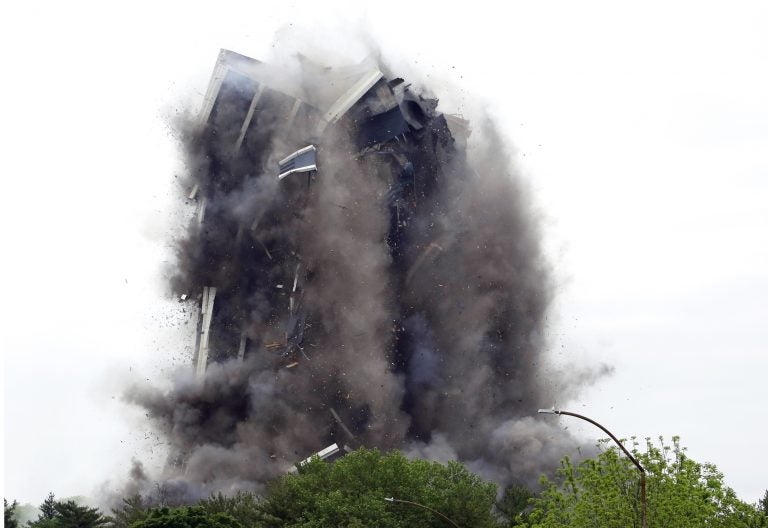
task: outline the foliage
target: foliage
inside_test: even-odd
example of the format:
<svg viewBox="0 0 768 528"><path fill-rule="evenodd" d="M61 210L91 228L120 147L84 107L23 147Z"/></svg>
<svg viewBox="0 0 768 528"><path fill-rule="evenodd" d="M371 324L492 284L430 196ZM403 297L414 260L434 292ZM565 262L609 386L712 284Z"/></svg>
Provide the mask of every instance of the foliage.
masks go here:
<svg viewBox="0 0 768 528"><path fill-rule="evenodd" d="M40 512L37 517L37 519L26 524L32 528L53 528L55 524L54 520L56 517L56 497L50 492L48 495L40 506Z"/></svg>
<svg viewBox="0 0 768 528"><path fill-rule="evenodd" d="M16 517L16 510L18 506L18 502L15 500L9 505L8 501L4 497L4 524L5 528L18 528L18 521Z"/></svg>
<svg viewBox="0 0 768 528"><path fill-rule="evenodd" d="M723 484L723 475L711 464L700 464L688 458L677 437L673 437L672 446L665 445L661 437L659 448L647 440L646 452L639 452L635 442L632 453L647 471L647 527L652 528L692 528L697 527L746 528L754 526L756 513L754 508L737 499L733 490ZM545 488L540 497L533 500L535 507L530 517L531 526L538 528L575 527L641 527L641 509L639 472L626 457L612 446L594 459L585 460L575 467L566 456L557 474L557 483L542 478Z"/></svg>
<svg viewBox="0 0 768 528"><path fill-rule="evenodd" d="M29 522L28 525L31 528L55 528L56 524L55 519L57 515L55 505L56 507L56 502L54 494L51 492L39 507L40 512L38 516L37 520Z"/></svg>
<svg viewBox="0 0 768 528"><path fill-rule="evenodd" d="M56 516L55 521L57 528L95 528L108 523L110 520L102 516L98 509L79 505L75 502L70 500L65 502L57 501L55 505Z"/></svg>
<svg viewBox="0 0 768 528"><path fill-rule="evenodd" d="M517 485L513 485L506 488L502 497L497 503L497 508L507 521L506 526L512 527L519 526L526 526L530 511L530 501L533 496L532 492L526 487Z"/></svg>
<svg viewBox="0 0 768 528"><path fill-rule="evenodd" d="M300 468L298 474L284 476L271 484L264 500L260 505L262 526L288 528L359 527L397 528L414 526L444 528L448 523L433 512L411 504L384 501L388 497L415 502L440 512L462 527L484 528L498 526L492 510L496 493L494 484L485 482L457 462L451 462L446 465L422 460L409 460L398 452L382 453L377 450L360 449L331 464L315 459Z"/></svg>
<svg viewBox="0 0 768 528"><path fill-rule="evenodd" d="M150 510L146 518L132 523L129 528L244 528L241 524L229 515L222 513L208 513L203 507L195 506L191 507L170 508L164 507Z"/></svg>
<svg viewBox="0 0 768 528"><path fill-rule="evenodd" d="M249 527L257 525L262 516L259 504L259 497L255 494L250 492L240 491L232 496L226 496L220 493L212 495L208 498L201 500L198 504L203 510L210 514L221 513L227 514L244 526Z"/></svg>
<svg viewBox="0 0 768 528"><path fill-rule="evenodd" d="M40 513L37 520L28 523L28 528L97 528L108 523L109 519L103 516L98 509L79 505L74 500L62 501L56 501L53 493L49 493L46 499L40 506Z"/></svg>
<svg viewBox="0 0 768 528"><path fill-rule="evenodd" d="M41 512L37 520L53 520L56 516L56 502L54 494L51 491L39 508Z"/></svg>
<svg viewBox="0 0 768 528"><path fill-rule="evenodd" d="M143 520L148 516L149 506L141 495L138 494L122 500L122 507L112 509L111 524L113 528L128 528L132 523Z"/></svg>
<svg viewBox="0 0 768 528"><path fill-rule="evenodd" d="M768 491L767 489L764 495L754 506L756 514L749 525L750 528L768 528Z"/></svg>
<svg viewBox="0 0 768 528"><path fill-rule="evenodd" d="M640 500L639 473L624 454L610 446L597 457L574 465L566 456L554 481L542 478L544 489L537 497L523 486L509 486L495 505L495 485L484 481L456 461L444 465L423 460L409 460L400 453L361 449L331 464L316 459L269 484L265 498L243 490L232 496L212 495L192 507L155 507L159 502L137 495L124 499L120 508L112 509L112 517L103 517L98 509L81 506L72 500L57 501L51 492L40 506L37 520L26 523L26 528L179 528L387 528L422 527L443 528L451 524L428 508L444 515L463 528L523 527L528 528L593 527L640 528ZM714 465L697 463L689 458L675 436L671 445L647 443L645 452L640 452L636 441L631 452L647 470L648 528L768 528L768 492L753 506L736 499L734 491L723 484L723 476ZM18 502L4 500L5 527L19 528ZM401 501L386 502L388 496Z"/></svg>

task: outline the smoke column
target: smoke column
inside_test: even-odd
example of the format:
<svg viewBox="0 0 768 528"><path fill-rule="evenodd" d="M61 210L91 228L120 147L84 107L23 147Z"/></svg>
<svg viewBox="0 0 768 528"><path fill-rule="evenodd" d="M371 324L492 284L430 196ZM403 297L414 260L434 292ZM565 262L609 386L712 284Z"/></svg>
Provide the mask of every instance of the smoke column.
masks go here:
<svg viewBox="0 0 768 528"><path fill-rule="evenodd" d="M204 377L181 371L169 392L143 386L128 390L127 400L144 408L156 429L172 447L161 481L177 501L190 501L213 492L257 488L328 444L402 449L407 454L439 460L457 459L497 483L533 482L576 443L554 423L533 417L536 408L565 398L580 385L545 372L546 320L553 293L550 271L542 253L538 224L505 143L487 116L473 123L468 147L430 99L379 65L384 76L338 123L317 135L312 112L294 117L286 126L285 105L276 92L261 99L239 151L233 152L253 88L235 79L205 125L188 124L184 135L190 187L196 185L205 204L205 221L192 223L178 250L178 265L171 285L199 307L199 292L208 285L217 287L210 357ZM254 65L272 85L304 101L313 101L327 86L323 67L298 59L277 69ZM317 147L317 173L277 178L277 161L311 142ZM388 127L375 127L377 117L398 110L405 118L406 132L387 138ZM137 466L132 473L132 491L148 491L150 480ZM238 335L248 346L242 358L237 357Z"/></svg>

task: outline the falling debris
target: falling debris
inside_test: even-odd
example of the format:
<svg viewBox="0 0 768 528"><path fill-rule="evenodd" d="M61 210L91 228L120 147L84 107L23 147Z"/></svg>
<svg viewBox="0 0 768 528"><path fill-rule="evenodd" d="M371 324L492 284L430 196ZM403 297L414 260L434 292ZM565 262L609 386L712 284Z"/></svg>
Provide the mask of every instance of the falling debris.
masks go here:
<svg viewBox="0 0 768 528"><path fill-rule="evenodd" d="M344 433L348 436L350 440L355 440L354 434L348 429L335 409L331 406L330 411L334 419L342 429Z"/></svg>
<svg viewBox="0 0 768 528"><path fill-rule="evenodd" d="M543 370L545 319L552 293L547 264L542 257L537 225L503 143L486 117L476 131L460 116L442 114L437 100L370 60L347 68L330 68L300 56L290 68L263 63L230 51L221 50L198 120L187 136L190 195L199 211L179 249L174 288L200 299L194 366L197 383L179 382L168 394L138 387L129 398L145 407L169 441L171 452L164 478L187 486L201 496L217 490L260 485L289 468L297 453L312 452L331 441L334 455L343 439L355 446L399 448L414 456L467 461L472 469L500 482L536 480L542 469L576 444L553 425L530 417L533 408L520 402L549 401L584 383L583 373L575 373L571 383Z"/></svg>
<svg viewBox="0 0 768 528"><path fill-rule="evenodd" d="M289 470L294 473L298 471L298 467L300 467L308 463L315 457L317 457L321 460L326 460L336 454L340 452L339 446L335 443L334 443L324 449L305 459L301 461Z"/></svg>
<svg viewBox="0 0 768 528"><path fill-rule="evenodd" d="M215 287L203 287L200 314L200 318L198 324L198 336L196 344L196 352L193 361L195 365L195 371L198 377L202 377L204 375L207 365L209 353L210 330L213 314L214 302L217 290Z"/></svg>
<svg viewBox="0 0 768 528"><path fill-rule="evenodd" d="M279 162L279 173L278 178L282 179L291 174L299 172L309 172L317 170L316 159L316 149L312 144L295 152Z"/></svg>

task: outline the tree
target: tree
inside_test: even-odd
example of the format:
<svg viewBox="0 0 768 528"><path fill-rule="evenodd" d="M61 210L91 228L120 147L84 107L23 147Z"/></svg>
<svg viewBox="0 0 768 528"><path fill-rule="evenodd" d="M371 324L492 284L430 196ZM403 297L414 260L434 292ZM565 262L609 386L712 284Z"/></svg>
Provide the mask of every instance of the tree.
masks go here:
<svg viewBox="0 0 768 528"><path fill-rule="evenodd" d="M131 528L244 528L241 524L230 516L223 513L208 513L201 506L189 507L171 508L163 507L150 510L147 516L144 520L137 521L130 525Z"/></svg>
<svg viewBox="0 0 768 528"><path fill-rule="evenodd" d="M29 522L28 525L31 528L56 528L55 520L57 516L56 507L56 502L54 494L51 491L39 507L40 512L38 516L37 520Z"/></svg>
<svg viewBox="0 0 768 528"><path fill-rule="evenodd" d="M530 501L533 496L532 492L528 488L518 485L511 485L506 488L502 497L497 504L497 508L507 520L507 527L526 526L530 510Z"/></svg>
<svg viewBox="0 0 768 528"><path fill-rule="evenodd" d="M15 499L9 506L8 500L4 498L4 524L5 528L18 528L18 521L16 517L16 508L18 507L18 503Z"/></svg>
<svg viewBox="0 0 768 528"><path fill-rule="evenodd" d="M754 508L737 499L732 489L724 485L722 473L712 464L700 464L688 458L677 437L673 437L672 446L665 445L661 437L659 448L647 440L647 450L639 453L636 442L632 452L647 472L648 528L692 528L696 527L747 528L753 526L757 514ZM597 458L585 460L575 467L567 457L562 461L555 483L542 478L545 489L533 502L535 507L530 516L531 527L538 528L581 527L597 526L611 528L640 527L639 471L615 447L603 451Z"/></svg>
<svg viewBox="0 0 768 528"><path fill-rule="evenodd" d="M112 508L111 524L115 528L127 528L133 523L137 521L144 520L148 515L149 508L142 496L138 494L123 500L122 508Z"/></svg>
<svg viewBox="0 0 768 528"><path fill-rule="evenodd" d="M226 496L220 493L212 495L208 498L201 500L197 505L209 514L222 513L227 514L244 526L249 527L257 525L261 518L261 512L259 504L259 497L254 493L243 491L238 491L234 496Z"/></svg>
<svg viewBox="0 0 768 528"><path fill-rule="evenodd" d="M499 526L492 510L496 494L496 484L485 482L457 462L451 462L446 465L422 460L409 460L399 452L382 453L377 450L360 449L331 464L315 459L300 468L297 474L285 475L269 485L264 499L260 504L261 515L260 524L265 527L319 528L324 527L358 527L375 526L379 528L427 527L446 528L447 522L435 513L415 505L385 501L386 496L409 501L437 510L463 527L486 528Z"/></svg>
<svg viewBox="0 0 768 528"><path fill-rule="evenodd" d="M768 490L766 490L764 496L756 503L754 507L757 512L757 514L751 524L749 528L768 528Z"/></svg>
<svg viewBox="0 0 768 528"><path fill-rule="evenodd" d="M768 490L766 490L764 495L763 498L758 501L757 508L764 516L768 516Z"/></svg>
<svg viewBox="0 0 768 528"><path fill-rule="evenodd" d="M55 505L56 517L54 520L56 528L95 528L109 523L109 519L102 516L98 509L85 506L80 506L75 502L71 500L64 502L57 501Z"/></svg>

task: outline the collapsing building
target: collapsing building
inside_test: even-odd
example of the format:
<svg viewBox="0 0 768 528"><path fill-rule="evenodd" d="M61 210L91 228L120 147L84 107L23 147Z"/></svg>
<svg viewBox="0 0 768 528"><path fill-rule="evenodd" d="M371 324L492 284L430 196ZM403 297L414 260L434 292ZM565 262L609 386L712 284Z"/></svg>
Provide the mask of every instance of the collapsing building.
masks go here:
<svg viewBox="0 0 768 528"><path fill-rule="evenodd" d="M496 135L489 130L471 168L467 160L468 123L462 117L440 113L438 102L371 60L347 68L330 68L300 57L291 68L277 67L222 49L197 122L185 143L190 171L189 196L198 210L180 247L174 287L183 298L200 306L193 363L198 386L180 386L163 398L140 394L133 396L164 429L174 450L172 456L190 482L263 482L319 449L327 456L360 445L401 449L424 456L468 460L502 480L507 479L526 435L541 436L527 424L528 402L551 401L552 385L544 386L537 377L544 319L550 296L547 268L542 259L536 230ZM222 457L215 467L230 467L226 476L211 469L210 458ZM522 472L536 479L539 463Z"/></svg>
<svg viewBox="0 0 768 528"><path fill-rule="evenodd" d="M289 218L300 218L313 190L313 182L322 176L322 146L319 153L315 143L322 145L324 137L344 135L352 149L346 163L366 163L369 178L378 178L388 190L380 199L381 208L390 212L385 242L395 270L400 270L399 282L404 285L409 274L402 260L408 241L407 226L422 201L428 200L437 183L436 169L441 163L440 156L452 156L457 135L465 143L469 125L459 116L446 116L436 111L437 101L414 94L402 78L390 79L368 61L353 67L333 70L302 61L304 68L313 70L312 87L299 94L270 66L228 50L221 50L199 117L202 143L207 146L207 177L196 181L188 197L197 201L198 247L207 271L197 270L196 276L218 275L218 280L196 285L200 308L193 366L198 377L204 377L208 362L235 359L242 361L249 354L269 354L275 357L275 368L294 368L321 351L311 350L313 327L319 319L304 307L305 284L311 273L312 262L305 262L294 236L272 233L276 227L289 225ZM275 179L278 188L272 201L242 218L232 218L231 211L208 208L217 195L235 190L264 165L268 172L259 177ZM249 312L249 298L265 299L270 306L265 325L254 329ZM393 339L393 356L401 361L409 356L405 340ZM266 163L278 143L287 155L274 166ZM332 405L329 412L348 437L355 438ZM404 331L405 312L392 322L394 336ZM426 247L426 255L439 246L433 244ZM254 271L243 273L243 267Z"/></svg>
<svg viewBox="0 0 768 528"><path fill-rule="evenodd" d="M357 163L364 157L373 170L369 176L382 179L388 189L380 204L391 213L386 241L396 270L404 250L406 225L418 206L434 190L438 149L453 150L455 132L465 141L469 126L459 117L436 113L437 100L424 99L412 93L403 79L386 80L382 72L366 63L340 72L318 72L319 80L335 87L317 97L309 91L307 101L269 86L279 77L267 66L245 56L222 49L207 91L200 119L210 164L207 181L196 181L188 197L198 202L199 251L206 257L202 264L212 270L231 271L222 281L205 285L196 294L201 303L194 362L197 375L204 375L208 361L239 358L262 349L280 353L288 368L307 358L304 347L306 329L312 328L301 302L308 271L306 263L302 266L301 250L289 237L277 237L264 232L266 226L285 225L280 217L301 215L318 174L318 151L313 143L320 143L329 126L342 130L356 150L349 153L349 163ZM263 209L251 211L252 221L227 217L230 211L209 211L208 204L216 195L235 189L272 155L264 146L278 141L286 147L286 157L267 169L279 187L273 202ZM266 296L274 310L269 327L249 335L247 299L256 294ZM263 274L236 273L231 267L247 260L252 263L265 262L262 271L279 267L283 272L267 281ZM230 231L230 237L222 236L224 230Z"/></svg>

